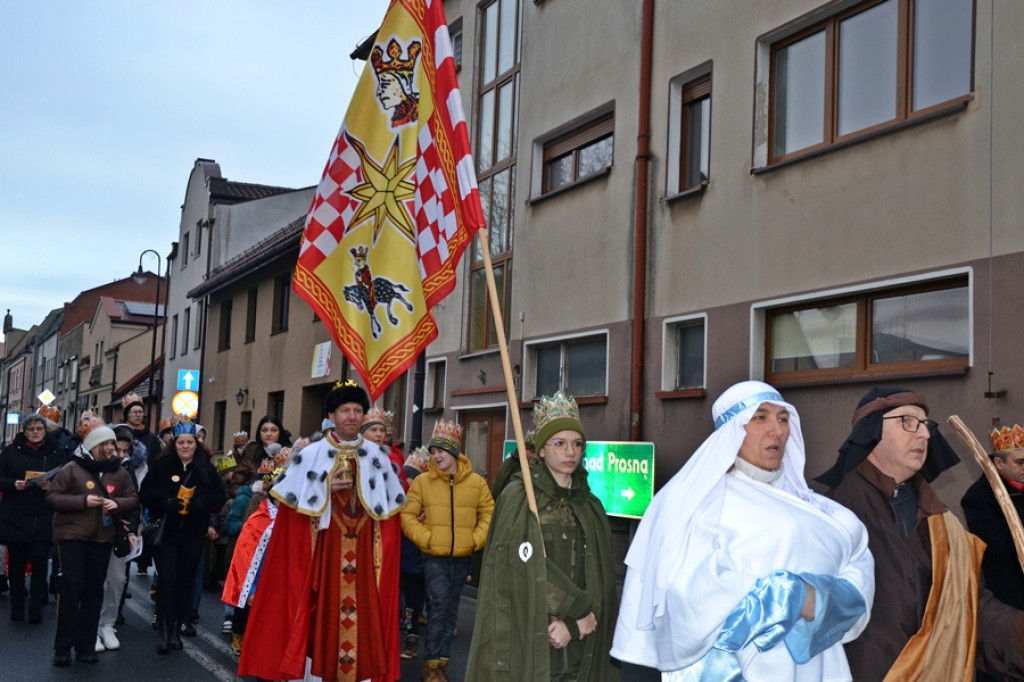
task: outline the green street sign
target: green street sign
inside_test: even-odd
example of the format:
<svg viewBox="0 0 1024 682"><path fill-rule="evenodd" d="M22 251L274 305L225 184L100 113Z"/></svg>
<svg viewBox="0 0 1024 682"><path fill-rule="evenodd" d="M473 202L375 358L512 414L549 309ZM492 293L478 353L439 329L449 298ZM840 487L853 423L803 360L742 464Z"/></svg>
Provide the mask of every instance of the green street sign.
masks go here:
<svg viewBox="0 0 1024 682"><path fill-rule="evenodd" d="M592 491L602 502L608 515L640 519L652 500L654 492L654 442L619 442L587 441L583 464L588 472L588 482ZM504 458L516 453L516 441L507 439L504 443Z"/></svg>

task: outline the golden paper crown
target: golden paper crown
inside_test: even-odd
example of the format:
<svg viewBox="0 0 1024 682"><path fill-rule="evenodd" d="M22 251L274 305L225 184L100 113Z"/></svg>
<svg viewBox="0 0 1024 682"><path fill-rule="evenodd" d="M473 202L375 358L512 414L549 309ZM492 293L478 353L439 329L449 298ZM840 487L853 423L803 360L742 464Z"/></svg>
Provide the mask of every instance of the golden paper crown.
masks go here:
<svg viewBox="0 0 1024 682"><path fill-rule="evenodd" d="M219 474L223 474L236 468L237 466L237 461L234 456L234 455L229 452L229 453L220 458L216 463L216 469Z"/></svg>
<svg viewBox="0 0 1024 682"><path fill-rule="evenodd" d="M441 418L435 424L432 436L428 443L428 447L436 447L444 450L457 457L460 452L460 446L463 430L462 426L452 421L447 421Z"/></svg>
<svg viewBox="0 0 1024 682"><path fill-rule="evenodd" d="M391 427L393 423L394 413L390 411L383 410L380 406L374 405L369 410L364 416L363 420L363 424L367 424L373 422L379 422L383 424L387 427Z"/></svg>
<svg viewBox="0 0 1024 682"><path fill-rule="evenodd" d="M143 404L143 400L139 393L131 392L123 396L122 401L122 408L126 410L130 404L137 403Z"/></svg>
<svg viewBox="0 0 1024 682"><path fill-rule="evenodd" d="M402 72L407 74L411 73L414 69L421 50L421 43L415 40L410 43L407 49L408 59L401 59L402 47L395 39L391 39L387 46L387 53L390 60L385 62L383 58L383 51L379 45L374 46L371 53L370 61L375 73L379 75L388 72Z"/></svg>
<svg viewBox="0 0 1024 682"><path fill-rule="evenodd" d="M1020 424L1015 424L1012 428L1005 426L1000 429L993 429L991 436L993 451L997 452L1024 448L1024 429Z"/></svg>
<svg viewBox="0 0 1024 682"><path fill-rule="evenodd" d="M334 383L331 390L348 387L351 388L355 388L359 386L353 379L349 379L344 381L344 382L340 380Z"/></svg>
<svg viewBox="0 0 1024 682"><path fill-rule="evenodd" d="M287 466L290 460L292 449L287 447L279 449L271 458L265 458L260 464L257 470L257 474L261 476L274 472L276 469Z"/></svg>
<svg viewBox="0 0 1024 682"><path fill-rule="evenodd" d="M238 448L244 447L248 442L249 439L247 431L240 431L233 434L233 442L235 447Z"/></svg>
<svg viewBox="0 0 1024 682"><path fill-rule="evenodd" d="M76 433L79 439L84 442L87 435L96 428L107 425L102 419L90 410L86 410L81 416L79 423L76 429Z"/></svg>
<svg viewBox="0 0 1024 682"><path fill-rule="evenodd" d="M39 407L38 413L46 419L56 423L59 421L61 415L61 411L57 406L50 404L52 405L44 405Z"/></svg>
<svg viewBox="0 0 1024 682"><path fill-rule="evenodd" d="M173 419L169 417L165 417L160 420L159 425L159 432L161 433L166 430L172 429L174 424Z"/></svg>

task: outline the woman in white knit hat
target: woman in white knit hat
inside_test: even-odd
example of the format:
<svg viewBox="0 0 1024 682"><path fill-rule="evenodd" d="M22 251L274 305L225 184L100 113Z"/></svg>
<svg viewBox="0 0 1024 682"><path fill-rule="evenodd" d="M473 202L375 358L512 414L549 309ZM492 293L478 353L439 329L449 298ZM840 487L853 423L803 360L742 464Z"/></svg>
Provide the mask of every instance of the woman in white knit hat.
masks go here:
<svg viewBox="0 0 1024 682"><path fill-rule="evenodd" d="M115 456L115 433L103 421L90 412L85 412L78 432L83 444L75 451L73 459L56 474L46 494L46 501L55 509L53 537L58 550L63 578L60 586L53 664L66 667L71 661L71 647L75 648L78 662L97 662L95 646L103 595L103 586L114 541L116 524L121 523L121 517L138 506L138 496L130 476Z"/></svg>

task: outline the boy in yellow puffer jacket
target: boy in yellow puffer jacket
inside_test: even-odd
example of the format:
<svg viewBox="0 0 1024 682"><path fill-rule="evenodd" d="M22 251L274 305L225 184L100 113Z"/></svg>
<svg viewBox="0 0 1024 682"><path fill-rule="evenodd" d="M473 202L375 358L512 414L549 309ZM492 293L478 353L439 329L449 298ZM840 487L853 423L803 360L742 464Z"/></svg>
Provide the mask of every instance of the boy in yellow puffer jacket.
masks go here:
<svg viewBox="0 0 1024 682"><path fill-rule="evenodd" d="M470 569L472 552L484 547L494 503L486 481L473 471L471 463L460 451L462 427L442 419L437 422L429 443L430 458L427 471L416 478L408 492L408 503L401 511L402 531L422 552L422 567L429 604L427 630L423 650L424 665L422 673L424 682L448 682L447 667L461 593Z"/></svg>

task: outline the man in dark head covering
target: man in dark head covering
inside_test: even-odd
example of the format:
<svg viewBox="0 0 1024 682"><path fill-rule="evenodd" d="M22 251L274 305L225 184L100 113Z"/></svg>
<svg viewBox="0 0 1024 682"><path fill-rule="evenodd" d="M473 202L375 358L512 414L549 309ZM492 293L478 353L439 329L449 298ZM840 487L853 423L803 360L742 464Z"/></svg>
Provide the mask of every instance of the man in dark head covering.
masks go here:
<svg viewBox="0 0 1024 682"><path fill-rule="evenodd" d="M1003 679L1024 679L1024 614L996 600L980 583L980 566L985 544L969 533L939 499L929 483L960 460L928 415L929 409L923 395L901 388L873 388L859 402L853 416L851 433L840 448L837 463L817 480L831 487L831 496L856 514L868 529L870 550L875 559L876 593L869 624L860 637L845 646L854 680L910 679L972 682L976 665Z"/></svg>

